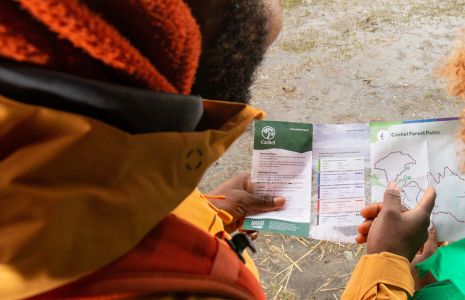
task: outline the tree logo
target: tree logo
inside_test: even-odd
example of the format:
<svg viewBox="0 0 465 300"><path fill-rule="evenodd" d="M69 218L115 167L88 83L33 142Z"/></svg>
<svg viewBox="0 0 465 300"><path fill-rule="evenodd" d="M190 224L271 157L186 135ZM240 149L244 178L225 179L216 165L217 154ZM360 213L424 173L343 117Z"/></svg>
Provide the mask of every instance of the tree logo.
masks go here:
<svg viewBox="0 0 465 300"><path fill-rule="evenodd" d="M265 126L264 128L263 126L261 133L263 138L267 140L271 140L275 138L276 134L276 132L274 128L270 126Z"/></svg>

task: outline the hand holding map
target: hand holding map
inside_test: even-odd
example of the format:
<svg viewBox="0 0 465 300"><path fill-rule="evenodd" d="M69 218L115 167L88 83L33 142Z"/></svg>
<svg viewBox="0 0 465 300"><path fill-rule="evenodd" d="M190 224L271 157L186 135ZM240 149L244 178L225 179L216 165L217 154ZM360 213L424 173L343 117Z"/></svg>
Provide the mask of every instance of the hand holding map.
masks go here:
<svg viewBox="0 0 465 300"><path fill-rule="evenodd" d="M374 220L365 221L364 224L368 223L369 226L361 227L365 230L362 233L367 235L367 253L371 254L375 253L388 252L403 256L411 261L414 257L425 241L428 235L427 229L430 223L430 216L434 206L436 195L434 188L429 187L421 200L416 207L411 210L406 211L402 209L400 189L395 182L391 182L388 186L384 194L383 205L382 209L378 209L376 215L371 216Z"/></svg>

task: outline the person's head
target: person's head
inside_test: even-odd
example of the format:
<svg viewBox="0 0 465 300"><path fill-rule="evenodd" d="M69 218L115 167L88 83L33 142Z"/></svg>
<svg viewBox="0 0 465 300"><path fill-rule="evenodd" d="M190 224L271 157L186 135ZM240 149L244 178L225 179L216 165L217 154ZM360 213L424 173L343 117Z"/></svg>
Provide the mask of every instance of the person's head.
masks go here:
<svg viewBox="0 0 465 300"><path fill-rule="evenodd" d="M233 1L221 0L186 0L201 29L203 46L200 63L192 93L200 95L205 98L246 102L250 99L250 87L253 83L255 71L263 59L264 53L277 37L282 27L282 9L280 0L237 0Z"/></svg>
<svg viewBox="0 0 465 300"><path fill-rule="evenodd" d="M0 34L0 43L9 46L0 48L0 59L9 60L91 79L144 88L159 92L201 95L205 98L235 101L247 101L250 96L249 88L253 81L253 76L267 49L281 29L281 9L280 0L199 0L93 1L89 0L69 1L61 0L58 7L53 0L41 1L0 1L0 27L6 28L4 35ZM87 42L96 38L110 42L102 43ZM201 52L200 67L196 67ZM74 27L70 30L71 23Z"/></svg>
<svg viewBox="0 0 465 300"><path fill-rule="evenodd" d="M461 41L455 51L448 58L446 62L442 68L438 68L438 75L444 77L447 81L449 94L454 96L458 96L465 100L465 38L461 40ZM465 108L462 112L462 121L464 125L460 133L460 138L465 146ZM462 169L465 173L465 149L462 148L461 152L462 154Z"/></svg>

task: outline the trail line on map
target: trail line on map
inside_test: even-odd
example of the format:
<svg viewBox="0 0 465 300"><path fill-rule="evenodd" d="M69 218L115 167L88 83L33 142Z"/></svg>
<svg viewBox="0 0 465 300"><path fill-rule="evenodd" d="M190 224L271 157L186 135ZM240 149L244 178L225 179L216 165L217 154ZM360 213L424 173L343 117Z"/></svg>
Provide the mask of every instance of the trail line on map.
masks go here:
<svg viewBox="0 0 465 300"><path fill-rule="evenodd" d="M387 182L389 182L389 177L386 169L383 169L376 167L377 164L394 154L398 154L403 155L408 157L413 161L403 165L403 171L397 174L395 181L404 173L407 171L406 168L409 165L418 163L409 153L405 153L402 151L393 151L384 156L374 163L374 169L383 172L385 176ZM449 166L444 166L442 172L438 172L436 177L431 170L426 174L428 183L430 182L430 177L437 185L441 184L443 180L447 177L447 172L456 177L460 180L465 182L465 178L461 177L458 173L453 171ZM404 184L399 188L402 190L409 187L415 186L418 190L418 192L414 198L415 202L418 203L420 194L426 190L420 186L420 185L417 181L413 180L410 181L404 180ZM447 211L436 211L431 214L436 215L447 215L453 218L457 222L461 223L465 223L465 221L458 218L453 212ZM404 201L407 194L404 190L402 202L406 207L410 208L408 204Z"/></svg>
<svg viewBox="0 0 465 300"><path fill-rule="evenodd" d="M438 211L434 212L433 210L432 214L436 215L440 214L444 214L448 215L454 219L458 222L461 223L465 223L465 220L461 220L457 218L454 214L448 211Z"/></svg>
<svg viewBox="0 0 465 300"><path fill-rule="evenodd" d="M425 189L421 188L419 184L419 183L414 180L413 180L408 183L409 184L404 184L404 185L400 187L401 191L405 188L410 186L413 183L419 191L418 191L416 196L415 197L415 202L417 203L419 202L418 198L421 193L421 192L425 192ZM407 208L411 209L411 207L405 202L405 198L407 195L407 194L404 190L404 196L402 200L402 202Z"/></svg>
<svg viewBox="0 0 465 300"><path fill-rule="evenodd" d="M377 164L388 157L393 154L399 153L402 155L408 156L413 162L405 164L403 167L404 169L401 173L397 174L397 176L394 181L397 182L397 180L403 173L407 171L405 167L411 164L413 165L417 163L416 159L414 159L411 155L407 153L403 153L402 151L394 151L392 152L391 152L373 164L375 170L377 170L381 171L385 173L386 181L387 182L389 183L389 178L386 170L384 169L377 168L376 165Z"/></svg>
<svg viewBox="0 0 465 300"><path fill-rule="evenodd" d="M443 178L444 179L446 176L446 170L450 170L448 171L453 175L454 175L459 179L463 181L465 181L465 178L463 178L458 174L454 172L447 166L445 166L441 175L440 171L438 174L438 178L437 181L434 175L433 175L431 171L427 174L427 176L431 176L432 178L436 183L436 184L440 184Z"/></svg>
<svg viewBox="0 0 465 300"><path fill-rule="evenodd" d="M419 183L417 181L413 180L412 180L410 181L408 182L410 183L405 184L399 188L409 187L408 186L412 183L414 183L420 191L421 191L425 192L426 190L420 187Z"/></svg>

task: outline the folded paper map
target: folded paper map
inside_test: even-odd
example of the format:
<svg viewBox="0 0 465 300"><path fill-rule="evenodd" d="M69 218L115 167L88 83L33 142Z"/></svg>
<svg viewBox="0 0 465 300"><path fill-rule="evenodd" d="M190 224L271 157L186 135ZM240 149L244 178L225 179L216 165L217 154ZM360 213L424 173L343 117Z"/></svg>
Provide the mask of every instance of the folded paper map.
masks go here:
<svg viewBox="0 0 465 300"><path fill-rule="evenodd" d="M256 121L252 164L252 185L256 193L286 197L286 204L283 210L248 216L243 224L245 228L341 242L353 242L356 235L356 228L363 221L359 211L368 203L382 201L385 188L389 182L395 181L400 188L403 205L409 208L415 207L428 186L433 186L437 192L436 204L431 216L440 240L454 241L465 237L465 174L460 172L460 153L463 148L456 136L461 125L459 118L356 124L310 124L270 121Z"/></svg>

